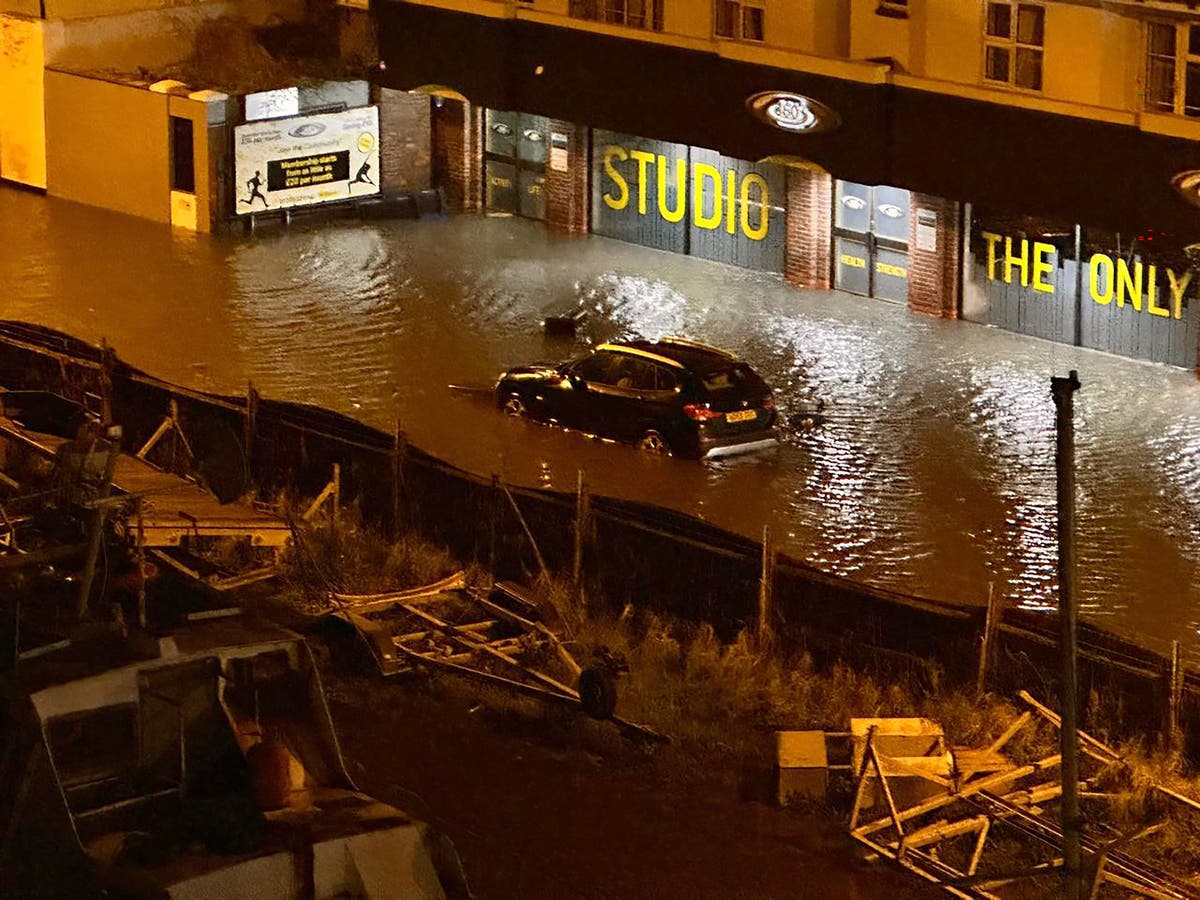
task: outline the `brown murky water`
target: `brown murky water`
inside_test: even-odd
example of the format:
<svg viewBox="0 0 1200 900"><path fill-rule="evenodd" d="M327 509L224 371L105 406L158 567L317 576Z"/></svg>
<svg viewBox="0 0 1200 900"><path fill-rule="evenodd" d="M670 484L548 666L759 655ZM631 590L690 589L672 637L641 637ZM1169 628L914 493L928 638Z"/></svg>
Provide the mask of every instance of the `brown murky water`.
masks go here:
<svg viewBox="0 0 1200 900"><path fill-rule="evenodd" d="M990 582L1012 602L1036 608L1055 604L1053 413L1048 378L1077 368L1084 386L1078 397L1080 585L1086 614L1159 647L1174 637L1200 653L1200 384L1187 372L1042 342L980 326L927 319L892 305L830 292L798 292L772 277L597 238L575 239L549 234L534 222L467 216L425 222L327 223L224 239L189 236L133 219L6 189L0 193L0 317L39 322L93 341L105 336L128 361L169 380L204 389L241 392L250 378L265 395L322 404L389 430L399 417L413 442L458 464L521 483L573 488L580 468L596 491L673 506L754 536L769 522L785 551L850 577L962 603L983 603ZM797 411L825 401L828 423L793 436L775 453L710 465L644 458L632 450L502 418L478 397L449 392L449 383L490 383L507 364L570 357L586 344L545 339L537 328L544 309L585 295L603 309L586 336L682 334L728 347L750 359L775 386L782 406Z"/></svg>

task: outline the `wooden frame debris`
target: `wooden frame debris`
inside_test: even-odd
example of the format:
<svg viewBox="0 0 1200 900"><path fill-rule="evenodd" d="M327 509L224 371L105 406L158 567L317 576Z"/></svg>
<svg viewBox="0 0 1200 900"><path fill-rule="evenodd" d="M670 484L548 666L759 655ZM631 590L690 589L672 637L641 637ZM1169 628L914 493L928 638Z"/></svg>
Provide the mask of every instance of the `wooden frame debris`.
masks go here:
<svg viewBox="0 0 1200 900"><path fill-rule="evenodd" d="M995 891L1016 881L1061 876L1063 832L1056 816L1046 814L1043 806L1059 802L1064 788L1060 778L1051 776L1062 764L1058 754L1019 766L1003 757L1003 750L1026 726L1039 721L1061 729L1061 719L1056 713L1023 690L1018 696L1028 707L989 746L977 749L954 748L954 775L949 784L931 777L920 768L909 767L911 774L927 778L941 789L938 795L905 808L897 806L889 781L906 768L877 749L877 728L870 728L860 763L852 774L856 782L849 826L850 836L872 852L898 864L957 898L998 897ZM1114 838L1091 833L1083 837L1082 844L1091 897L1097 897L1104 884L1141 896L1187 900L1200 899L1200 887L1163 871L1127 852L1127 846L1158 831L1160 823L1133 829ZM986 865L989 840L998 830L1015 837L1045 858L1018 871L1000 871ZM1106 766L1122 762L1119 752L1081 731L1079 735L1080 751L1094 763ZM873 782L881 787L886 803L886 814L863 823L864 796ZM1100 804L1115 796L1094 788L1090 777L1079 782L1080 797ZM1200 802L1156 783L1154 789L1171 800L1200 812ZM968 848L953 843L967 837L973 840Z"/></svg>
<svg viewBox="0 0 1200 900"><path fill-rule="evenodd" d="M419 588L364 595L332 594L333 617L351 625L382 676L390 677L419 668L439 669L529 696L585 709L578 684L585 670L551 629L495 601L487 592L467 588L464 573L458 572L436 583ZM614 715L609 719L623 734L642 740L665 742L667 738L654 730ZM505 593L515 589L506 584Z"/></svg>

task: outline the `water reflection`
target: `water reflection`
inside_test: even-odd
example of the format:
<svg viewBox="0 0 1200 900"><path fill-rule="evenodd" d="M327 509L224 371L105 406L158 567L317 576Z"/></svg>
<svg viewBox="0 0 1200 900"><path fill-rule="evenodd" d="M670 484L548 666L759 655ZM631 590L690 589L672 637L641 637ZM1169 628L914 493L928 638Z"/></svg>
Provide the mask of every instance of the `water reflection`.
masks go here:
<svg viewBox="0 0 1200 900"><path fill-rule="evenodd" d="M958 602L983 603L990 583L1012 602L1034 610L1053 606L1055 585L1052 375L1078 368L1084 387L1078 396L1080 584L1088 614L1159 641L1182 637L1200 649L1200 388L1190 374L1026 339L992 329L927 319L881 302L791 289L774 278L600 239L577 240L549 234L533 222L465 217L423 222L339 223L225 239L181 237L157 225L0 189L0 315L43 323L94 341L106 336L127 360L166 378L206 389L241 392L250 378L265 395L327 405L389 431L399 420L415 443L457 464L519 483L573 491L581 469L593 491L672 506L755 536L769 523L782 550L836 572ZM679 333L742 353L773 383L784 413L822 410L823 425L790 433L776 453L703 465L643 457L628 449L503 418L486 398L447 392L449 383L487 385L511 363L576 357L589 343L621 336ZM546 310L583 301L595 313L578 342L546 339L537 327Z"/></svg>

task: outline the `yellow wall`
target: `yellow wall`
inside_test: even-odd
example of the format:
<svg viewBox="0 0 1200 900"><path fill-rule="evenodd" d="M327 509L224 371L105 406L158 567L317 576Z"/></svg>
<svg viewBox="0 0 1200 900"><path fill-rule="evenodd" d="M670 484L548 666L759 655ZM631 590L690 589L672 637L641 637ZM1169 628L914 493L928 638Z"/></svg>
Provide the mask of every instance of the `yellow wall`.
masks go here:
<svg viewBox="0 0 1200 900"><path fill-rule="evenodd" d="M914 19L901 19L877 15L878 0L851 0L850 13L849 53L853 59L871 59L889 57L895 60L906 70L912 70L910 43L912 31L915 27ZM967 3L971 0L957 0L961 3Z"/></svg>
<svg viewBox="0 0 1200 900"><path fill-rule="evenodd" d="M169 96L168 115L191 119L193 128L193 156L195 179L195 229L201 231L211 231L212 205L215 170L209 151L209 145L207 105L184 96Z"/></svg>
<svg viewBox="0 0 1200 900"><path fill-rule="evenodd" d="M664 0L663 16L664 20L664 31L668 33L704 39L712 39L713 17L713 0Z"/></svg>
<svg viewBox="0 0 1200 900"><path fill-rule="evenodd" d="M1058 4L1047 5L1046 22L1043 95L1090 105L1135 110L1138 90L1137 84L1142 60L1141 28L1137 21L1095 9Z"/></svg>
<svg viewBox="0 0 1200 900"><path fill-rule="evenodd" d="M50 70L46 72L46 119L48 192L53 195L166 223L170 223L168 96L143 89Z"/></svg>
<svg viewBox="0 0 1200 900"><path fill-rule="evenodd" d="M913 42L915 51L911 60L911 71L915 75L967 84L979 85L982 81L983 25L983 0L923 0L914 12L913 23L919 35Z"/></svg>
<svg viewBox="0 0 1200 900"><path fill-rule="evenodd" d="M39 188L46 188L46 153L43 86L44 42L41 20L0 15L0 178Z"/></svg>

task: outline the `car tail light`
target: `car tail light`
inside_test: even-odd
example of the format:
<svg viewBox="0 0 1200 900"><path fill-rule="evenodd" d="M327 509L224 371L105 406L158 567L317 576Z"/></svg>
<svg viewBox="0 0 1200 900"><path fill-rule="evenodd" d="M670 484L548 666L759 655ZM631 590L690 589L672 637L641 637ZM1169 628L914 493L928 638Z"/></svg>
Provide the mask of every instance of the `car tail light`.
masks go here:
<svg viewBox="0 0 1200 900"><path fill-rule="evenodd" d="M773 396L768 396L763 403L763 408L767 410L774 411L776 408L776 404Z"/></svg>
<svg viewBox="0 0 1200 900"><path fill-rule="evenodd" d="M699 404L686 404L683 409L686 415L697 421L705 421L721 417L724 414L709 409L707 406Z"/></svg>

